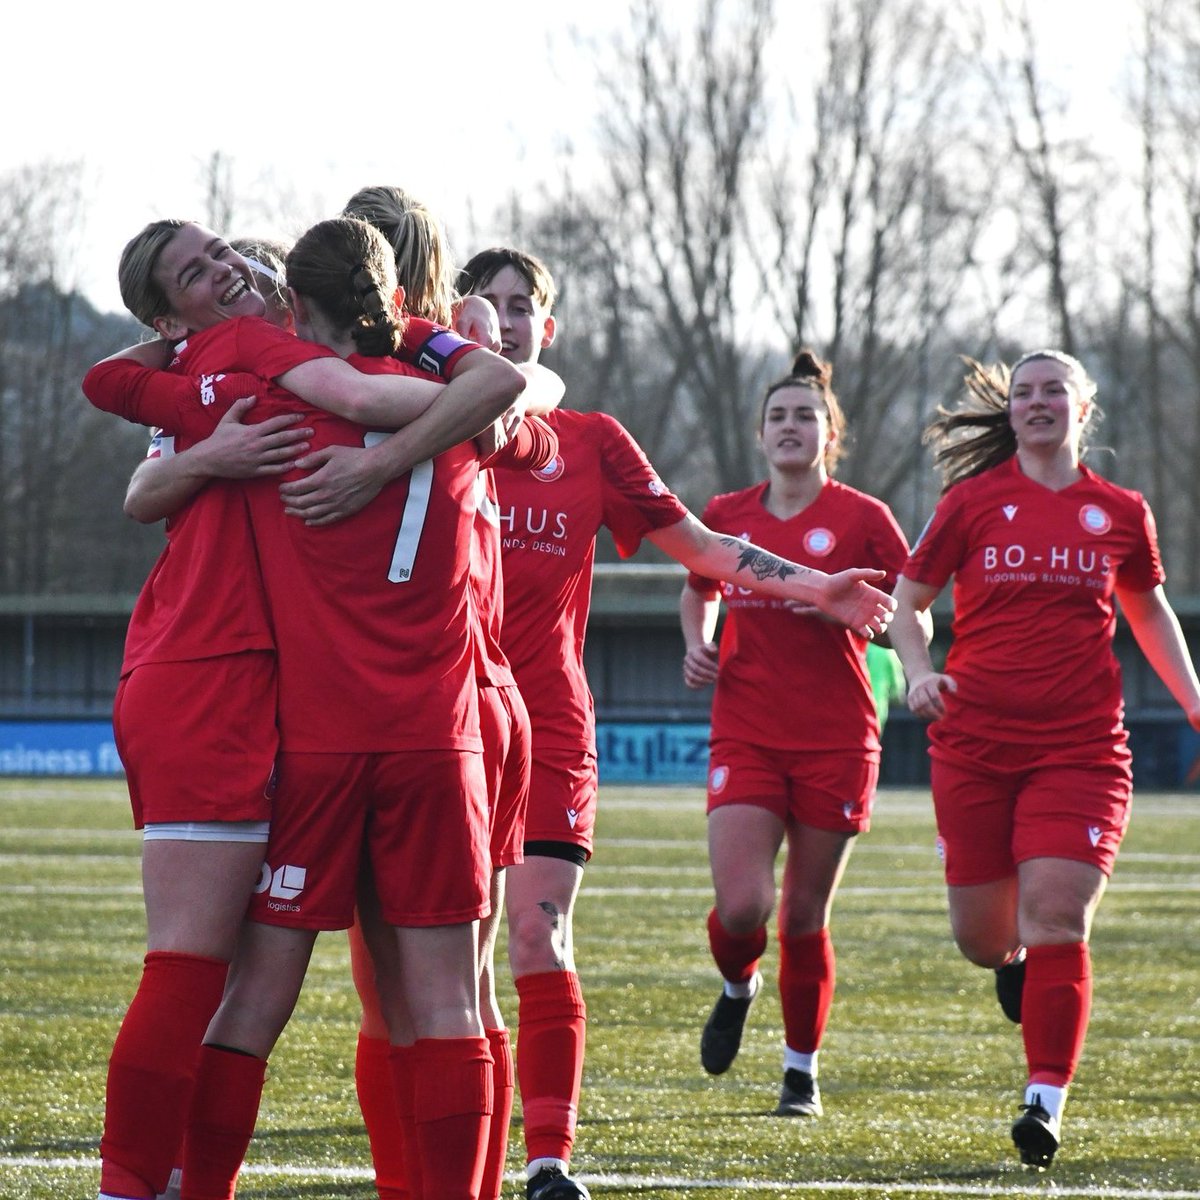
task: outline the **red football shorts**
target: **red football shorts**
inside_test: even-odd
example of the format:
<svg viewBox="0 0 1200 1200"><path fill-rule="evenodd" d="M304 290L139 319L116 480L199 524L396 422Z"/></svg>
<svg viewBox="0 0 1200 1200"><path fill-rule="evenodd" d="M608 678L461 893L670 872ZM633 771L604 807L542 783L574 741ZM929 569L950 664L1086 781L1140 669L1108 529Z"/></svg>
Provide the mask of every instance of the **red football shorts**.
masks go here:
<svg viewBox="0 0 1200 1200"><path fill-rule="evenodd" d="M587 751L553 748L537 748L533 762L528 806L526 814L525 843L549 841L579 846L591 857L597 800L597 766L595 756Z"/></svg>
<svg viewBox="0 0 1200 1200"><path fill-rule="evenodd" d="M479 688L479 710L489 806L491 863L494 869L522 862L526 811L531 779L531 730L528 712L518 689L514 686L489 686Z"/></svg>
<svg viewBox="0 0 1200 1200"><path fill-rule="evenodd" d="M115 740L126 774L136 828L148 823L262 821L272 817L271 785L277 749L275 656L272 652L251 651L206 659L141 665L120 681L114 702L113 723Z"/></svg>
<svg viewBox="0 0 1200 1200"><path fill-rule="evenodd" d="M707 812L730 804L753 805L774 812L780 820L836 832L854 834L868 830L879 770L878 760L842 753L780 751L735 740L719 739L711 744L707 793Z"/></svg>
<svg viewBox="0 0 1200 1200"><path fill-rule="evenodd" d="M1011 876L1020 862L1039 857L1053 857L1090 863L1110 875L1130 816L1132 793L1131 759L1127 747L1107 738L1103 743L1066 748L958 742L951 746L939 741L931 755L931 781L938 832L938 845L948 885L963 886L986 883Z"/></svg>
<svg viewBox="0 0 1200 1200"><path fill-rule="evenodd" d="M361 856L368 853L384 920L393 925L421 927L465 923L489 913L490 866L485 782L480 753L453 751L419 751L367 754L302 753L285 751L280 753L278 793L266 860L248 915L263 923L318 930L347 928L352 924Z"/></svg>

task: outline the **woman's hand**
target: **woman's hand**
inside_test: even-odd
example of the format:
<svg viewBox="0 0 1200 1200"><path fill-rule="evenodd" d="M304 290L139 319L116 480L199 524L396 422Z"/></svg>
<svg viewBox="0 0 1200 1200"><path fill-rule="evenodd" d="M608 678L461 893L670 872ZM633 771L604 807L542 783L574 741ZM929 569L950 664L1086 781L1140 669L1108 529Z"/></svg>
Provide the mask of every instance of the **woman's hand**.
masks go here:
<svg viewBox="0 0 1200 1200"><path fill-rule="evenodd" d="M683 662L683 676L685 684L690 688L699 689L715 683L718 675L719 652L717 646L711 641L694 646L686 652Z"/></svg>
<svg viewBox="0 0 1200 1200"><path fill-rule="evenodd" d="M823 613L865 637L872 638L887 631L897 604L891 596L871 585L886 578L885 571L873 569L850 569L827 576L816 604Z"/></svg>
<svg viewBox="0 0 1200 1200"><path fill-rule="evenodd" d="M943 673L931 672L917 678L909 683L908 688L907 703L910 710L916 715L928 720L936 720L944 716L946 711L943 694L953 694L957 692L957 685L952 676Z"/></svg>
<svg viewBox="0 0 1200 1200"><path fill-rule="evenodd" d="M244 423L243 418L256 401L250 396L236 400L215 427L212 434L194 447L197 461L209 476L234 479L250 479L283 473L291 469L294 459L308 449L313 428L299 425L303 414L281 414L256 423Z"/></svg>
<svg viewBox="0 0 1200 1200"><path fill-rule="evenodd" d="M313 472L303 479L286 482L279 487L286 515L302 518L307 525L318 526L331 524L357 513L379 493L385 481L377 478L367 450L354 447L334 445L313 452L297 460L292 466Z"/></svg>

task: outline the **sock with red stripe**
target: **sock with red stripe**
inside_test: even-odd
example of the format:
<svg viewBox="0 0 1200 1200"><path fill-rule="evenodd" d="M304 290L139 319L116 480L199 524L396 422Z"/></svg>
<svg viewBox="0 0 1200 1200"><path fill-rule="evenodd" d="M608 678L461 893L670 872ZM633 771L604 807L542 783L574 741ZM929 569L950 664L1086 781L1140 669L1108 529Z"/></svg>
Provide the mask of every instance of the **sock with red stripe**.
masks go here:
<svg viewBox="0 0 1200 1200"><path fill-rule="evenodd" d="M104 1193L143 1200L164 1190L176 1161L190 1105L198 1052L208 1025L221 999L228 967L224 960L173 952L155 951L146 954L141 980L118 1033L109 1062L104 1130L100 1148L102 1163L100 1190Z"/></svg>
<svg viewBox="0 0 1200 1200"><path fill-rule="evenodd" d="M527 1159L551 1158L569 1161L575 1136L586 1036L586 1007L576 972L558 971L521 976L515 982L519 1003L517 1050L517 1077L522 1099Z"/></svg>
<svg viewBox="0 0 1200 1200"><path fill-rule="evenodd" d="M218 1046L204 1045L201 1051L184 1153L181 1200L232 1200L238 1175L255 1127L267 1066L266 1060Z"/></svg>
<svg viewBox="0 0 1200 1200"><path fill-rule="evenodd" d="M836 978L836 960L829 931L827 927L813 933L794 937L780 937L779 985L787 1049L808 1055L815 1054L821 1044L834 994Z"/></svg>
<svg viewBox="0 0 1200 1200"><path fill-rule="evenodd" d="M488 1132L488 1145L483 1179L480 1192L481 1200L500 1200L505 1168L510 1124L514 1098L514 1073L508 1029L485 1031L493 1059L493 1111Z"/></svg>
<svg viewBox="0 0 1200 1200"><path fill-rule="evenodd" d="M418 1040L412 1048L413 1078L413 1102L416 1120L416 1147L425 1193L440 1200L478 1200L486 1155L489 1125L493 1109L492 1076L493 1062L486 1037Z"/></svg>
<svg viewBox="0 0 1200 1200"><path fill-rule="evenodd" d="M708 915L707 924L709 942L712 956L723 978L730 983L748 983L754 978L767 942L767 932L765 926L744 935L732 934L723 927L714 906Z"/></svg>
<svg viewBox="0 0 1200 1200"><path fill-rule="evenodd" d="M1030 1081L1064 1088L1073 1078L1085 1040L1092 998L1092 974L1089 946L1083 942L1064 944L1027 946L1025 986L1022 1003L1022 1028Z"/></svg>

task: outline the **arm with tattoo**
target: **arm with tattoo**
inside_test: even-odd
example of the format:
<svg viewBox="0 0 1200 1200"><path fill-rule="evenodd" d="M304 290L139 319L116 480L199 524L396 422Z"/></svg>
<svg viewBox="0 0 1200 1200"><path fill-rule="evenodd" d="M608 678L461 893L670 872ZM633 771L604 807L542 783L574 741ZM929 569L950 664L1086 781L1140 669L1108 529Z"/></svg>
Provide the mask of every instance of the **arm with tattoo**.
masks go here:
<svg viewBox="0 0 1200 1200"><path fill-rule="evenodd" d="M832 575L785 560L740 538L714 533L689 513L682 521L646 535L653 543L695 573L710 579L717 579L783 600L811 604L830 617L868 638L886 630L895 606L892 598L872 585L885 577L883 570L853 569Z"/></svg>

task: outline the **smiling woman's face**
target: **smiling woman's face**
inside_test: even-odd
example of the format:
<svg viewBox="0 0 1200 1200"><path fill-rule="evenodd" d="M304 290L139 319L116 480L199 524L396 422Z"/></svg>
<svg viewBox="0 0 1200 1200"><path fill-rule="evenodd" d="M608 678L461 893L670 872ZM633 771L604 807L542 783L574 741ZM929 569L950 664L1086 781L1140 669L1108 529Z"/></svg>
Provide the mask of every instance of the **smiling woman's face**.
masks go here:
<svg viewBox="0 0 1200 1200"><path fill-rule="evenodd" d="M266 303L255 289L251 268L221 237L200 225L184 224L159 255L152 274L168 301L169 314L155 320L155 328L162 336L175 340L224 320L242 316L264 316Z"/></svg>
<svg viewBox="0 0 1200 1200"><path fill-rule="evenodd" d="M1050 448L1067 445L1077 448L1090 405L1082 396L1070 365L1052 358L1034 358L1022 363L1014 373L1009 386L1009 419L1019 447L1035 447Z"/></svg>

